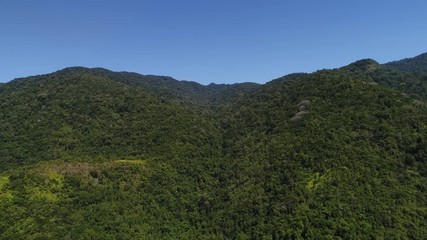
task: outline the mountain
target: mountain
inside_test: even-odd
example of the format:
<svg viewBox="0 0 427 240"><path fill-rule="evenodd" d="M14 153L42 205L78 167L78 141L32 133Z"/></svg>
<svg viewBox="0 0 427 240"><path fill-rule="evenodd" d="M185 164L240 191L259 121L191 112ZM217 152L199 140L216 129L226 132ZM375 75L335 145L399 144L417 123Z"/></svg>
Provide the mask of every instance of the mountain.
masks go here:
<svg viewBox="0 0 427 240"><path fill-rule="evenodd" d="M239 223L246 235L260 239L271 230L275 239L315 239L325 235L331 238L375 238L379 236L388 239L399 235L409 238L418 239L425 235L423 219L426 213L422 205L426 200L424 189L426 170L426 108L413 103L412 99L392 90L365 82L366 80L342 76L346 73L334 70L282 79L267 84L258 92L236 104L226 117L226 135L230 142L228 147L231 163L226 165L227 180L225 184L229 198L225 206L231 206L224 216L231 214L228 234L238 239L238 235L232 235L236 230L230 226ZM399 224L413 224L414 228L407 228Z"/></svg>
<svg viewBox="0 0 427 240"><path fill-rule="evenodd" d="M376 239L422 239L426 236L427 198L427 120L426 89L416 87L426 83L423 73L390 68L370 59L365 59L337 69L287 75L262 85L247 83L229 85L219 84L202 85L166 77L79 67L68 68L54 73L15 80L0 86L0 239Z"/></svg>
<svg viewBox="0 0 427 240"><path fill-rule="evenodd" d="M395 69L408 72L425 73L427 73L427 53L424 53L412 58L407 58L402 60L390 62L383 65L383 66L388 68Z"/></svg>
<svg viewBox="0 0 427 240"><path fill-rule="evenodd" d="M372 59L366 59L358 61L340 69L348 72L344 73L348 76L352 76L360 79L364 79L372 84L378 84L401 91L403 93L407 94L416 99L424 101L427 100L427 72L422 70L423 68L423 60L427 55L427 53L414 58L384 64L380 64ZM403 65L409 68L401 68ZM424 62L424 66L427 65L427 62ZM409 71L410 67L414 71Z"/></svg>
<svg viewBox="0 0 427 240"><path fill-rule="evenodd" d="M1 97L1 116L2 150L5 157L1 158L2 168L11 162L36 162L42 159L54 159L66 157L87 157L104 156L113 157L145 154L158 156L157 152L171 153L167 149L183 141L178 134L186 132L196 137L199 128L203 132L212 128L213 123L201 120L201 109L193 109L178 102L170 101L153 93L97 74L99 70L77 69L67 69L58 73L23 79L19 79L9 83L3 91ZM206 136L207 139L216 139L211 136ZM199 124L208 124L203 126Z"/></svg>
<svg viewBox="0 0 427 240"><path fill-rule="evenodd" d="M379 69L380 68L380 64L374 60L372 59L364 59L357 61L346 66L341 69L344 69L355 72L359 72L361 71L366 73L367 72L373 72Z"/></svg>
<svg viewBox="0 0 427 240"><path fill-rule="evenodd" d="M260 85L255 83L225 84L212 84L205 86L195 82L189 81L179 81L170 77L166 76L143 75L135 73L125 72L113 72L106 69L98 68L71 67L59 71L53 74L56 75L67 75L86 74L101 77L143 89L160 97L171 99L183 102L187 104L210 105L224 99L233 99L239 95L258 87Z"/></svg>

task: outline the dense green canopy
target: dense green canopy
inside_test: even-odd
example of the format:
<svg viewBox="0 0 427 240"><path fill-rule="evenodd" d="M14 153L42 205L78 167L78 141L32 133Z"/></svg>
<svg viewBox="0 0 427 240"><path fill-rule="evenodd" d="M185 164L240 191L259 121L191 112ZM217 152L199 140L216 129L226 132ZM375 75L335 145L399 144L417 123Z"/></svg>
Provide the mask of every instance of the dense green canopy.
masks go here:
<svg viewBox="0 0 427 240"><path fill-rule="evenodd" d="M319 71L311 74L292 74L261 85L251 83L204 86L193 82L177 81L169 77L149 76L123 72L117 73L103 69L69 68L50 74L19 79L0 85L0 213L0 239L378 239L422 239L426 237L427 197L427 74L409 69L405 60L405 70L394 64L381 65L369 58L339 69Z"/></svg>

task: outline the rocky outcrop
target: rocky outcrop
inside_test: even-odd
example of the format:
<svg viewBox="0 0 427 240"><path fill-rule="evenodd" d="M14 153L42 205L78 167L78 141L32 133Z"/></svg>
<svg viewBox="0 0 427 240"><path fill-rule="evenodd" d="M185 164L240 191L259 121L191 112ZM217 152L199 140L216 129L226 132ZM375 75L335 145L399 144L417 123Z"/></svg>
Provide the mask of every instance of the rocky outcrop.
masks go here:
<svg viewBox="0 0 427 240"><path fill-rule="evenodd" d="M302 100L301 102L297 104L297 106L299 110L290 120L292 122L298 121L302 119L303 117L309 113L307 110L310 105L311 105L311 101L309 100Z"/></svg>

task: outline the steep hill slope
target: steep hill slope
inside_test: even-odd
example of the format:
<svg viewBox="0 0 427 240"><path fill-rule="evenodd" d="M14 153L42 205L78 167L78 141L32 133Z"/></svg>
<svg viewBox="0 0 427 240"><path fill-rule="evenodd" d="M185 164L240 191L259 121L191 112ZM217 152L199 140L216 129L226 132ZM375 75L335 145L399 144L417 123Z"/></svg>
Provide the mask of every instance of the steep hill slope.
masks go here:
<svg viewBox="0 0 427 240"><path fill-rule="evenodd" d="M345 72L335 71L319 71L310 75L294 75L268 83L259 91L237 103L223 121L229 162L225 166L226 180L224 184L227 194L224 214L223 229L234 238L245 236L261 239L268 232L274 239L315 239L321 236L326 237L348 239L355 237L392 239L396 237L419 239L426 235L424 219L427 213L425 206L427 198L425 191L427 171L426 159L427 155L427 108L413 103L411 98L403 96L398 92L367 83L365 79L345 77Z"/></svg>
<svg viewBox="0 0 427 240"><path fill-rule="evenodd" d="M94 74L86 70L57 73L16 80L7 84L0 93L0 212L0 239L73 239L90 238L101 239L170 238L195 236L203 226L197 226L207 217L199 211L201 198L217 194L216 181L212 176L217 170L221 153L220 144L221 139L214 116L203 109L159 96L147 90Z"/></svg>
<svg viewBox="0 0 427 240"><path fill-rule="evenodd" d="M217 144L216 136L211 136L216 128L210 118L205 118L201 109L192 108L156 95L145 90L141 89L88 72L74 71L70 73L61 72L57 74L46 75L13 81L3 88L0 94L0 129L0 153L1 167L14 162L35 162L44 159L99 157L122 157L143 155L168 157L176 149L175 144L184 144L194 140L209 144ZM216 149L213 145L207 149Z"/></svg>

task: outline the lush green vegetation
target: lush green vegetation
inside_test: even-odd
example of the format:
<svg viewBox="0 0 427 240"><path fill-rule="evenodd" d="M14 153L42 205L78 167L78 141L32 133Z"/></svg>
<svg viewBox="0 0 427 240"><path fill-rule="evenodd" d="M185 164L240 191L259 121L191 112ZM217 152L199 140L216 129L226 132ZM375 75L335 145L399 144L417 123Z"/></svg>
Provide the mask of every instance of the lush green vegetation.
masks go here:
<svg viewBox="0 0 427 240"><path fill-rule="evenodd" d="M227 206L233 206L226 212L232 216L229 225L234 227L237 223L239 228L229 228L228 236L238 237L239 232L244 236L260 238L269 233L272 238L340 238L344 239L380 237L386 239L402 238L419 239L425 237L426 197L425 188L426 184L427 122L426 108L412 103L412 99L394 91L344 76L338 71L321 71L315 74L297 76L272 82L250 97L242 100L230 113L235 112L227 120L226 135L232 139L228 148L231 161L226 167ZM301 118L294 118L302 111Z"/></svg>
<svg viewBox="0 0 427 240"><path fill-rule="evenodd" d="M145 76L132 73L116 73L103 69L69 68L50 74L15 80L0 86L0 219L0 239L424 239L427 235L427 106L426 75L383 66L367 58L340 69L319 71L312 74L293 74L264 84L202 85L192 82L181 82L167 77Z"/></svg>
<svg viewBox="0 0 427 240"><path fill-rule="evenodd" d="M381 65L370 59L364 59L366 60L361 60L342 68L341 69L346 76L351 76L358 79L363 79L372 84L378 84L398 90L413 97L414 99L427 100L427 71L423 71L419 65L418 67L419 71L408 71L400 70L398 65L399 61L387 64ZM420 60L425 58L426 63L425 64L427 67L427 55L425 54L413 59L418 59ZM408 61L411 62L412 58L407 60L401 60L404 62Z"/></svg>
<svg viewBox="0 0 427 240"><path fill-rule="evenodd" d="M383 67L389 68L410 72L427 73L427 53L423 53L423 54L417 56L413 58L409 58L398 61L391 62L383 65L385 66Z"/></svg>

